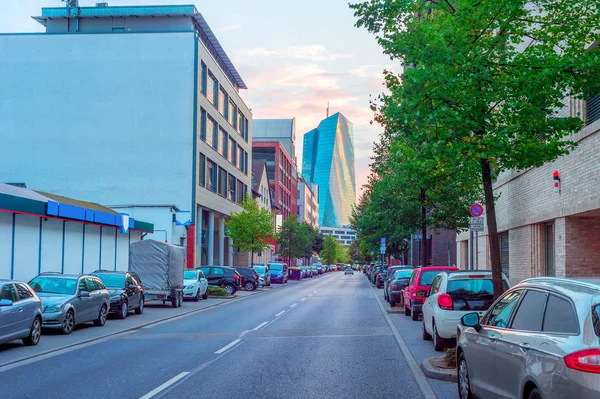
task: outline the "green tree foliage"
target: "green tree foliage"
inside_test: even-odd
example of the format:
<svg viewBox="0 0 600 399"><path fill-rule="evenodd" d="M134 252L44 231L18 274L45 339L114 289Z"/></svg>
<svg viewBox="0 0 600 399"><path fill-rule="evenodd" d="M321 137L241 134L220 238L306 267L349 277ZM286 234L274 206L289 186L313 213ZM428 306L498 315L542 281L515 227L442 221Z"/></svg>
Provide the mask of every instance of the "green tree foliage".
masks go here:
<svg viewBox="0 0 600 399"><path fill-rule="evenodd" d="M232 213L229 220L225 221L225 227L229 231L228 235L232 238L234 247L239 248L244 251L248 251L252 253L252 259L255 252L260 252L269 247L274 235L273 219L273 215L269 210L258 207L258 203L247 194L242 203L242 211Z"/></svg>
<svg viewBox="0 0 600 399"><path fill-rule="evenodd" d="M338 243L330 233L329 235L325 236L324 243L324 247L320 254L321 259L323 263L327 265L336 263L338 255Z"/></svg>
<svg viewBox="0 0 600 399"><path fill-rule="evenodd" d="M401 77L387 72L386 85L389 93L381 96L376 106L376 119L391 132L401 132L410 151L424 151L420 159L431 165L454 165L481 182L485 199L490 256L496 297L503 293L494 196L492 184L495 177L504 171L525 169L539 166L569 152L575 144L565 138L583 128L583 122L579 117L565 116L557 112L567 97L583 99L600 91L600 63L598 50L588 50L589 45L599 41L600 6L597 0L465 0L458 1L402 0L369 0L352 6L358 19L357 26L365 27L374 34L387 55L402 62L404 71Z"/></svg>
<svg viewBox="0 0 600 399"><path fill-rule="evenodd" d="M350 255L350 247L343 245L338 244L337 249L337 256L336 263L348 264L352 262L352 259Z"/></svg>
<svg viewBox="0 0 600 399"><path fill-rule="evenodd" d="M281 227L277 238L278 252L281 257L289 261L296 258L306 258L312 256L315 238L319 233L315 228L308 224L298 222L298 215L290 215L283 223Z"/></svg>

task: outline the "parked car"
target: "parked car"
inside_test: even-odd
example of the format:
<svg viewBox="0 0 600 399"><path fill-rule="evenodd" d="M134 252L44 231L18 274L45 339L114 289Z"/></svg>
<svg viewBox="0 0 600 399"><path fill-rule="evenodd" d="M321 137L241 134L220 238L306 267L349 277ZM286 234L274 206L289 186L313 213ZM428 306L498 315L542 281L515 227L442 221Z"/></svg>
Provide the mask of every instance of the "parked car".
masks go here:
<svg viewBox="0 0 600 399"><path fill-rule="evenodd" d="M435 351L443 351L447 343L456 337L457 326L463 315L476 310L481 317L493 302L494 293L491 271L460 271L458 272L442 272L434 278L428 295L422 307L422 336L424 340L433 340ZM504 290L506 290L511 286L508 280L503 274Z"/></svg>
<svg viewBox="0 0 600 399"><path fill-rule="evenodd" d="M233 268L218 266L220 267L201 267L197 269L202 271L208 281L208 286L218 286L225 289L230 295L234 295L241 286L242 276Z"/></svg>
<svg viewBox="0 0 600 399"><path fill-rule="evenodd" d="M389 292L389 285L395 272L398 270L403 269L413 270L413 266L407 265L405 266L392 266L388 267L387 272L385 277L384 275L384 299L389 302L388 294Z"/></svg>
<svg viewBox="0 0 600 399"><path fill-rule="evenodd" d="M377 280L377 276L381 273L382 268L379 265L378 267L374 267L374 268L371 274L371 282L374 286L375 285Z"/></svg>
<svg viewBox="0 0 600 399"><path fill-rule="evenodd" d="M115 314L121 319L125 319L130 311L135 311L136 314L142 314L144 309L144 291L139 277L134 273L118 271L114 271L96 270L93 275L97 277L103 282L109 293L110 297L110 301L109 314Z"/></svg>
<svg viewBox="0 0 600 399"><path fill-rule="evenodd" d="M349 275L353 275L354 274L354 270L350 267L346 267L345 272L344 270L344 275L351 274Z"/></svg>
<svg viewBox="0 0 600 399"><path fill-rule="evenodd" d="M311 270L310 266L301 266L301 270L302 269L304 274L304 278L311 278L313 277L312 272L312 268Z"/></svg>
<svg viewBox="0 0 600 399"><path fill-rule="evenodd" d="M314 265L310 266L308 267L310 267L312 276L315 277L319 275L319 272L316 266Z"/></svg>
<svg viewBox="0 0 600 399"><path fill-rule="evenodd" d="M380 270L380 272L376 275L375 280L375 284L377 288L384 288L385 281L387 274L388 269L389 268L385 267Z"/></svg>
<svg viewBox="0 0 600 399"><path fill-rule="evenodd" d="M184 270L184 290L183 288L184 299L187 298L193 299L194 301L198 301L202 298L203 299L208 299L208 281L204 274L202 270Z"/></svg>
<svg viewBox="0 0 600 399"><path fill-rule="evenodd" d="M245 267L236 267L235 270L241 275L242 279L241 286L247 291L254 291L259 285L259 274L254 269Z"/></svg>
<svg viewBox="0 0 600 399"><path fill-rule="evenodd" d="M110 303L110 294L100 279L92 275L70 275L58 273L42 273L30 281L29 285L42 301L42 328L60 329L63 334L70 334L76 325L93 321L96 326L103 326L106 321Z"/></svg>
<svg viewBox="0 0 600 399"><path fill-rule="evenodd" d="M0 280L0 344L20 339L28 346L33 346L38 344L41 336L42 318L42 303L40 299L30 287L25 283L17 281L5 280Z"/></svg>
<svg viewBox="0 0 600 399"><path fill-rule="evenodd" d="M322 264L320 263L316 263L312 265L317 271L318 276L319 275L322 275L324 272L324 268Z"/></svg>
<svg viewBox="0 0 600 399"><path fill-rule="evenodd" d="M397 269L392 275L390 279L390 283L386 286L387 294L387 299L391 307L395 307L397 303L398 304L403 305L403 294L404 290L408 285L411 276L413 272L412 268Z"/></svg>
<svg viewBox="0 0 600 399"><path fill-rule="evenodd" d="M551 399L558 398L600 398L599 376L600 372L600 285L569 279L543 277L528 279L513 287L501 296L481 318L477 312L466 313L458 324L457 363L459 397L463 399L474 397L537 398Z"/></svg>
<svg viewBox="0 0 600 399"><path fill-rule="evenodd" d="M427 267L421 267L414 269L408 285L405 289L403 295L403 299L406 316L412 316L412 320L418 320L418 317L421 312L422 305L429 291L429 288L434 278L442 271L458 270L458 268L449 266L429 266Z"/></svg>
<svg viewBox="0 0 600 399"><path fill-rule="evenodd" d="M287 283L289 275L289 269L287 264L283 263L269 263L269 267L271 275L271 281L274 283Z"/></svg>
<svg viewBox="0 0 600 399"><path fill-rule="evenodd" d="M271 276L269 267L264 265L252 265L251 267L255 270L256 270L259 275L259 277L263 279L264 281L264 285L266 286L270 286L271 284Z"/></svg>

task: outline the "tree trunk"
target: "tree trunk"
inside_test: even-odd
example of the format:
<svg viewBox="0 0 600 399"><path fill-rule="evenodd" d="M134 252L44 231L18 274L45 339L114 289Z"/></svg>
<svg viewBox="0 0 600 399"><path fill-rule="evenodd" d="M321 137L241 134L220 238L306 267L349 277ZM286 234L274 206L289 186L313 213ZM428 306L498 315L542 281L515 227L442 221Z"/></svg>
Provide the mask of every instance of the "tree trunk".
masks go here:
<svg viewBox="0 0 600 399"><path fill-rule="evenodd" d="M254 249L252 249L251 254L251 263L250 265L252 266L254 262Z"/></svg>
<svg viewBox="0 0 600 399"><path fill-rule="evenodd" d="M481 159L481 165L483 186L485 198L485 205L487 216L488 242L491 265L493 285L494 289L494 299L497 299L504 291L504 287L502 279L502 270L500 260L500 252L496 217L495 208L495 204L491 173L491 167L488 159Z"/></svg>

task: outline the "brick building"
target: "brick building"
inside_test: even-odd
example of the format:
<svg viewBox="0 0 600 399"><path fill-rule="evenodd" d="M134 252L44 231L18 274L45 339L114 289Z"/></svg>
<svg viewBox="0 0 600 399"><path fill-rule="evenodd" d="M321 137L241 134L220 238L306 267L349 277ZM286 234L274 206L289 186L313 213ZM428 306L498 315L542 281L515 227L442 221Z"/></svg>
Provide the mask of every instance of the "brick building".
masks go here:
<svg viewBox="0 0 600 399"><path fill-rule="evenodd" d="M456 232L449 230L433 230L433 233L429 231L425 242L427 246L428 259L427 266L443 266L456 265L457 261L456 244ZM422 264L421 258L422 250L422 240L418 237L413 236L412 251L412 258L410 253L410 249L406 251L400 259L391 260L389 264L396 265L412 265L417 266Z"/></svg>

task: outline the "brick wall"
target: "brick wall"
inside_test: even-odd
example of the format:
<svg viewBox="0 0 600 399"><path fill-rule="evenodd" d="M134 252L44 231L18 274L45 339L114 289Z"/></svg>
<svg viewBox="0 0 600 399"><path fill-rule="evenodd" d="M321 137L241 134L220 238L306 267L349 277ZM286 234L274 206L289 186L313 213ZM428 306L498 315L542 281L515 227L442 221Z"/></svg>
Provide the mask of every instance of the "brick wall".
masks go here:
<svg viewBox="0 0 600 399"><path fill-rule="evenodd" d="M572 217L566 219L566 241L565 245L566 249L566 276L575 278L592 277L600 277L600 217L592 217L586 218Z"/></svg>

